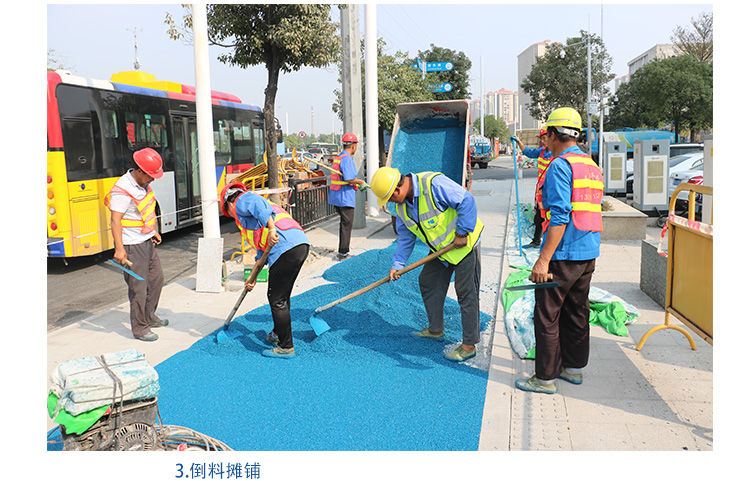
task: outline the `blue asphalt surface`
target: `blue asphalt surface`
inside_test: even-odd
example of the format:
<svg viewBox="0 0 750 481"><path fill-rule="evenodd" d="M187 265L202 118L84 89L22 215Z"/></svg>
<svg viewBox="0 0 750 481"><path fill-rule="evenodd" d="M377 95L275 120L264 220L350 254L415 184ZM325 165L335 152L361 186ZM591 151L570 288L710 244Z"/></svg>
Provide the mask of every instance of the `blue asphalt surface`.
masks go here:
<svg viewBox="0 0 750 481"><path fill-rule="evenodd" d="M382 265L388 265L395 249L395 243L386 249L369 251L334 265L324 272L322 282L329 282L292 298L293 335L297 357L293 359L272 359L261 356L272 322L267 304L235 319L229 328L243 333L238 337L218 341L216 332L156 366L162 388L159 398L160 415L172 424L186 426L220 440L236 450L256 451L275 450L382 450L477 450L488 375L486 371L443 359L444 348L461 340L460 310L456 301L448 298L445 311L446 339L442 342L414 337L410 333L427 325L418 286L418 271L407 273L397 282L386 284L318 314L332 327L317 338L308 321L316 309L382 278ZM410 263L429 254L425 246L419 246L410 257ZM483 331L491 317L481 314Z"/></svg>

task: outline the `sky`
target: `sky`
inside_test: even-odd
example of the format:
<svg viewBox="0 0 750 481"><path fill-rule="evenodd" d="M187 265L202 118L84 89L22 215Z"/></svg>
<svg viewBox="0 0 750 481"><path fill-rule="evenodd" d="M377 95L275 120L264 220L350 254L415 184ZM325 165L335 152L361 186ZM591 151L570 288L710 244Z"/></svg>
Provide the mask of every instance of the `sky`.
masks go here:
<svg viewBox="0 0 750 481"><path fill-rule="evenodd" d="M547 40L564 43L566 38L578 36L581 29L602 36L613 61L612 73L617 77L627 74L627 63L657 44L670 43L670 37L677 26L687 26L703 12L713 12L713 5L704 3L633 4L610 4L590 3L568 4L554 3L530 4L380 3L376 10L378 36L386 40L386 53L393 54L398 50L414 56L420 51L430 50L430 44L465 53L473 63L470 73L472 99L480 98L480 70L484 76L483 91L518 90L517 56L532 44ZM113 73L134 69L136 39L138 44L137 57L143 71L154 74L156 78L195 86L194 53L192 46L168 38L164 21L167 11L179 21L184 9L178 4L47 4L47 49L74 74L93 79L109 79ZM333 130L341 133L341 123L332 111L335 89L339 88L337 65L323 69L306 68L280 76L275 112L285 132L329 133ZM245 103L262 106L267 78L265 67L260 66L244 69L224 65L216 59L225 48L209 47L211 89L236 95ZM365 6L359 5L360 29L363 36L365 27ZM333 8L332 19L339 21L338 9Z"/></svg>

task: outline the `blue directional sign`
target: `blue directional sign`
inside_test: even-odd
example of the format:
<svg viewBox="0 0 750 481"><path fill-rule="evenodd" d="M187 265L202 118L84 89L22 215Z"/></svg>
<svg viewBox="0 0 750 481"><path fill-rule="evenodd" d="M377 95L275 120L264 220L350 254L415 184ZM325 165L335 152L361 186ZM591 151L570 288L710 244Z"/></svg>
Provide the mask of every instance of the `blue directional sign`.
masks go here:
<svg viewBox="0 0 750 481"><path fill-rule="evenodd" d="M439 84L435 84L430 86L433 92L448 92L452 91L453 87L452 83L447 82L445 83Z"/></svg>
<svg viewBox="0 0 750 481"><path fill-rule="evenodd" d="M448 71L452 70L454 66L452 62L426 62L426 72ZM412 64L412 67L416 68L421 71L423 62L421 59L417 59L417 63Z"/></svg>

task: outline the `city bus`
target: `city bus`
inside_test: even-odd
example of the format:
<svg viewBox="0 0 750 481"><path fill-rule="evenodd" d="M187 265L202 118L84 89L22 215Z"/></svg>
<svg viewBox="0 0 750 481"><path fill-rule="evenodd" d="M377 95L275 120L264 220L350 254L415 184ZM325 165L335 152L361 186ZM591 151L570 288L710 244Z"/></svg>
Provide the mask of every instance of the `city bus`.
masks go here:
<svg viewBox="0 0 750 481"><path fill-rule="evenodd" d="M92 255L114 248L109 226L111 212L103 205L106 194L131 165L133 151L148 147L155 149L163 159L164 175L150 184L157 198L158 232L165 233L201 222L201 200L194 87L169 81L158 81L153 75L140 71L127 71L114 74L109 81L88 79L73 75L66 71L47 71L47 256L64 258ZM264 160L264 119L260 107L244 104L234 95L212 91L212 104L217 190L204 197L214 200L225 184L227 175L241 173Z"/></svg>

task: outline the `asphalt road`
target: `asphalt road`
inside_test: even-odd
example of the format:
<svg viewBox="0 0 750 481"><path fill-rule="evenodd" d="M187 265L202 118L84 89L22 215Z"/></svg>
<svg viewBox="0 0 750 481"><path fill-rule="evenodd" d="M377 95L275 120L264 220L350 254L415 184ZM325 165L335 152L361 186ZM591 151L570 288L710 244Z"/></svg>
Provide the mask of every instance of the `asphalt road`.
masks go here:
<svg viewBox="0 0 750 481"><path fill-rule="evenodd" d="M47 330L53 330L81 320L104 310L121 304L127 301L127 289L122 272L107 262L112 256L114 251L110 250L93 256L67 259L67 265L61 258L47 258ZM203 236L201 224L163 235L161 244L157 247L165 277L165 285L196 273L198 240ZM221 225L221 234L224 239L224 258L228 260L232 253L238 250L240 243L240 233L232 221L222 218Z"/></svg>

